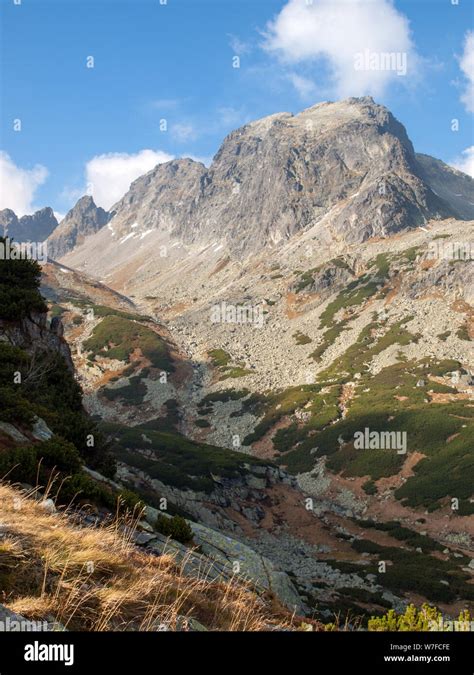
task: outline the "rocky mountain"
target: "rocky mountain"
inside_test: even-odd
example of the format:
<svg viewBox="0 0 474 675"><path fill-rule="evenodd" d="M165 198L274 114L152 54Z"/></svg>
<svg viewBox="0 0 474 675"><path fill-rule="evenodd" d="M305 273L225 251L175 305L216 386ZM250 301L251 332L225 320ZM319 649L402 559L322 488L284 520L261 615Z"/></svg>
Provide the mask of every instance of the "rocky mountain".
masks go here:
<svg viewBox="0 0 474 675"><path fill-rule="evenodd" d="M46 576L49 570L41 562L56 533L61 532L61 550L86 536L99 542L98 558L104 535L114 517L114 511L135 508L141 519L131 530L120 524L123 535L115 540L124 566L129 558L129 572L142 562L144 570L159 558L169 559L168 581L188 585L194 594L197 581L204 589L211 581L216 594L215 603L226 597L221 584L226 584L228 592L252 592L256 603L266 608L267 620L271 621L271 605L264 597L270 592L281 610L287 606L288 621L295 610L303 611L301 600L289 576L270 561L248 547L199 523L201 517L225 521L226 502L241 510L250 527L252 513L266 497L265 488L283 484L284 472L263 462L241 454L188 441L175 430L169 419L166 434L159 433L159 425L136 430L138 439L150 438L164 472L152 472L154 483L147 492L146 480L137 474L150 452L141 454L135 439L128 439L129 426L105 427L100 431L86 413L68 345L64 337L61 313L68 313L57 304L48 309L39 290L40 265L30 260L1 260L0 267L0 450L1 498L4 515L6 500L12 504L12 511L28 511L29 518L10 519L3 538L13 538L18 556L10 574L2 576L2 589L9 603L42 596L41 587L26 582L20 563L24 556L36 561ZM136 329L153 321L112 306L126 307L125 299L109 291L110 306L94 304L106 296L104 288L52 263L45 265L47 286L51 293L58 275L72 274L68 289L60 291L63 303L82 308L86 314L86 324L118 319ZM153 345L150 330L139 347L150 360L149 374L152 379L155 365L164 365L152 348L166 352L164 341L157 336ZM48 603L48 614L54 613L54 622L66 625L75 613L61 615L63 601L54 606ZM196 487L195 506L180 503L182 486ZM184 461L201 467L198 471L174 470L181 449ZM63 586L52 576L48 584L53 599ZM235 561L239 561L242 582L235 582ZM192 521L174 514L191 513ZM98 597L101 593L102 573L98 577ZM130 467L120 453L130 454ZM115 617L117 628L122 622L119 611ZM84 560L76 567L80 577ZM176 567L170 556L173 552L177 556ZM90 622L77 624L90 630ZM129 620L137 622L136 609ZM150 351L145 350L144 340L148 340ZM157 508L145 503L150 498ZM136 488L138 492L127 490L124 486ZM40 543L39 531L46 536ZM159 589L156 575L152 581Z"/></svg>
<svg viewBox="0 0 474 675"><path fill-rule="evenodd" d="M474 429L474 271L472 257L474 223L472 179L430 157L415 153L404 129L385 108L366 98L319 104L297 115L279 114L250 124L228 136L210 168L188 159L162 164L133 183L105 227L86 237L56 263L43 266L42 286L53 316L62 318L86 409L110 444L116 466L107 480L141 495L152 509L164 498L192 527L202 554L212 554L225 566L244 555L247 569L260 584L269 568L288 599L296 590L304 613L328 621L341 609L365 616L428 601L450 617L471 606L474 562L472 436ZM154 534L149 547L162 551L163 541ZM358 442L374 431L376 444Z"/></svg>
<svg viewBox="0 0 474 675"><path fill-rule="evenodd" d="M110 214L100 207L96 206L92 197L86 195L79 199L75 206L69 211L61 222L48 237L48 253L50 258L55 259L60 258L76 246L81 244L87 236L94 234L107 224L112 214Z"/></svg>
<svg viewBox="0 0 474 675"><path fill-rule="evenodd" d="M48 293L55 289L88 411L103 422L116 442L117 479L149 496L163 495L203 525L246 546L289 574L296 585L307 613L327 620L341 605L358 614L402 607L423 597L449 615L472 604L473 506L471 463L474 389L473 328L474 268L468 253L474 232L474 222L447 219L359 245L336 241L324 248L314 244L312 231L298 235L285 245L259 254L242 265L223 248L168 244L167 255L160 257L159 238L153 233L136 239L132 264L124 256L118 270L104 280L121 293L133 293L133 309L97 307L95 298L76 297L92 288L86 274L65 273L68 286L61 293L62 273L47 273ZM365 429L406 434L407 454L388 449L356 450L353 435ZM281 468L282 474L252 466L241 479L222 476L222 447ZM199 465L190 462L189 439L199 447ZM202 462L210 468L212 481L207 488L197 478L205 473ZM390 560L387 575L377 572L379 560ZM161 340L168 346L158 362ZM449 505L454 497L459 507L454 513Z"/></svg>
<svg viewBox="0 0 474 675"><path fill-rule="evenodd" d="M459 215L461 219L469 220L473 219L474 196L473 181L471 177L447 165L443 162L430 156L418 153L416 156L417 161L421 169L420 175L430 186L435 193L450 204Z"/></svg>
<svg viewBox="0 0 474 675"><path fill-rule="evenodd" d="M464 219L474 218L473 180L449 168L441 162L416 154L404 128L387 109L368 98L351 98L337 103L320 103L296 115L280 113L253 122L231 133L224 141L209 168L189 159L177 160L158 166L132 184L128 193L116 204L108 235L101 238L101 247L106 244L113 260L125 236L135 240L152 232L169 235L173 241L203 246L219 242L233 258L255 254L268 246L282 245L297 234L311 230L323 242L340 239L348 243L358 243L377 236L385 236L424 225L427 221L452 217ZM89 254L86 242L84 258Z"/></svg>
<svg viewBox="0 0 474 675"><path fill-rule="evenodd" d="M19 218L16 215L11 209L5 209L0 212L0 230L3 235L20 242L25 242L30 241L41 242L45 241L48 237L59 224L51 208L47 207L37 211L31 215L26 215Z"/></svg>

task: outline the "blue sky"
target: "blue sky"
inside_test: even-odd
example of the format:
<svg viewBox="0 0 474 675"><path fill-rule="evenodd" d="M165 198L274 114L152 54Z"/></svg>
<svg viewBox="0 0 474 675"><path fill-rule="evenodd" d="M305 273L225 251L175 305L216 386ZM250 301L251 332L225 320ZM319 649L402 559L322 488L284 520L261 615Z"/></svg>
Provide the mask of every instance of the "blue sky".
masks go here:
<svg viewBox="0 0 474 675"><path fill-rule="evenodd" d="M314 0L310 8L304 0L166 0L95 0L15 0L1 0L2 100L0 145L2 152L2 190L0 208L10 207L22 213L48 205L64 214L87 189L104 208L125 191L128 182L157 162L176 156L190 156L209 161L228 132L247 121L279 111L297 112L319 101L368 94L385 105L404 123L417 150L473 170L473 112L468 90L473 80L473 0L381 0ZM354 74L352 53L365 48L407 53L408 74L365 72ZM89 56L94 58L94 68L85 67ZM452 119L458 119L459 130L452 131ZM21 120L21 131L14 130L14 120Z"/></svg>

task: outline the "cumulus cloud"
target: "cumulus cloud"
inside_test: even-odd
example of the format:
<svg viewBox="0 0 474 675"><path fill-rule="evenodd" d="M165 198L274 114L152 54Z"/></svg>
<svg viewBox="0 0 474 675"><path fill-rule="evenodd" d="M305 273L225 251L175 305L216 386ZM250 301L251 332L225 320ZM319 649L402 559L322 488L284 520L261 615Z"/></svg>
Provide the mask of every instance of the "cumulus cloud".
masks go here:
<svg viewBox="0 0 474 675"><path fill-rule="evenodd" d="M416 72L419 60L411 38L409 23L406 17L394 7L392 0L313 0L312 4L304 0L289 0L276 18L267 25L264 48L288 64L320 62L328 67L332 88L339 97L370 94L380 96L391 83L404 81Z"/></svg>
<svg viewBox="0 0 474 675"><path fill-rule="evenodd" d="M17 166L6 152L0 152L0 209L6 208L10 208L19 216L32 213L35 209L33 202L37 188L43 184L48 176L48 170L43 166L38 164L31 169L24 169Z"/></svg>
<svg viewBox="0 0 474 675"><path fill-rule="evenodd" d="M474 145L469 147L461 153L461 156L457 158L450 162L452 166L474 178Z"/></svg>
<svg viewBox="0 0 474 675"><path fill-rule="evenodd" d="M252 49L250 44L243 41L237 36L229 34L229 44L234 53L238 55L244 55L250 53Z"/></svg>
<svg viewBox="0 0 474 675"><path fill-rule="evenodd" d="M461 96L461 100L468 112L474 112L474 31L468 31L466 34L464 44L464 50L460 60L460 67L467 81L464 91Z"/></svg>
<svg viewBox="0 0 474 675"><path fill-rule="evenodd" d="M296 90L300 97L304 100L308 100L312 98L316 95L316 87L314 82L308 78L302 76L295 73L289 73L288 78Z"/></svg>
<svg viewBox="0 0 474 675"><path fill-rule="evenodd" d="M185 142L189 140L193 140L197 138L197 132L193 124L185 122L183 123L176 123L171 126L171 134L177 141L181 142Z"/></svg>
<svg viewBox="0 0 474 675"><path fill-rule="evenodd" d="M130 185L135 179L154 168L158 164L172 160L173 156L161 151L156 151L149 149L145 149L135 154L119 153L109 153L96 156L89 161L86 166L87 192L92 195L96 204L104 208L108 209L120 199L127 191Z"/></svg>

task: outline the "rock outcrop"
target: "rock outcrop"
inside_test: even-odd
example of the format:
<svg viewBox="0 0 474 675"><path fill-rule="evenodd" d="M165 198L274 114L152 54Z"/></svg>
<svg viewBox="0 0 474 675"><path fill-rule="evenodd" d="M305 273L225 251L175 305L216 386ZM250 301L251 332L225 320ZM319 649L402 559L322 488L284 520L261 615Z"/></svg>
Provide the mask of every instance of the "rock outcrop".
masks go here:
<svg viewBox="0 0 474 675"><path fill-rule="evenodd" d="M62 355L71 372L75 371L69 346L63 335L63 331L60 319L58 317L52 324L48 323L47 314L43 313L33 312L29 316L24 318L17 322L13 322L4 320L0 320L0 342L6 342L14 346L24 349L29 353L36 351L56 352Z"/></svg>
<svg viewBox="0 0 474 675"><path fill-rule="evenodd" d="M296 588L287 573L265 556L225 532L213 528L201 522L187 521L193 532L193 546L190 547L162 535L154 529L158 516L169 517L165 514L148 505L145 509L145 519L151 527L149 531L135 533L134 542L155 555L172 554L181 563L186 574L210 580L226 581L237 578L248 581L260 592L271 592L291 611L304 612L303 604ZM190 498L190 491L186 491L182 496L182 503L191 511L199 515L204 513L192 507L197 505L200 497L196 494ZM86 472L97 481L106 483L118 489L121 485L86 467ZM130 479L133 474L121 471L118 477ZM244 476L241 488L248 483L252 484L251 473L247 480ZM175 500L178 496L178 491L173 491L172 495ZM276 480L276 474L266 480ZM221 494L223 500L230 499ZM167 488L160 483L160 489Z"/></svg>
<svg viewBox="0 0 474 675"><path fill-rule="evenodd" d="M96 206L91 196L83 196L69 212L48 238L48 253L50 258L55 259L59 258L64 255L82 242L84 238L95 233L108 223L111 215L100 207Z"/></svg>

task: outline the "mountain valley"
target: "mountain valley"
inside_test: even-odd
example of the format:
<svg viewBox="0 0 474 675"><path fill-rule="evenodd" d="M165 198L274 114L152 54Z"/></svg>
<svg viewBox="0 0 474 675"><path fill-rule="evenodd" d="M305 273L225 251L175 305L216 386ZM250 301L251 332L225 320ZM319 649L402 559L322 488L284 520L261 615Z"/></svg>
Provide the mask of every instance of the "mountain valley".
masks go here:
<svg viewBox="0 0 474 675"><path fill-rule="evenodd" d="M87 413L109 443L117 467L113 476L105 476L98 467L89 467L93 479L132 491L157 513L164 497L171 511L191 523L199 553L237 571L272 590L288 608L317 621L330 622L336 615L367 618L429 601L450 617L473 607L474 481L474 308L474 179L428 156L416 154L404 128L387 109L366 97L316 105L295 116L283 112L254 122L228 135L209 168L191 159L163 163L134 182L125 196L107 212L85 196L49 236L51 260L42 268L41 291L49 306L49 319L62 325ZM406 437L406 447L356 447L356 434L366 430Z"/></svg>

